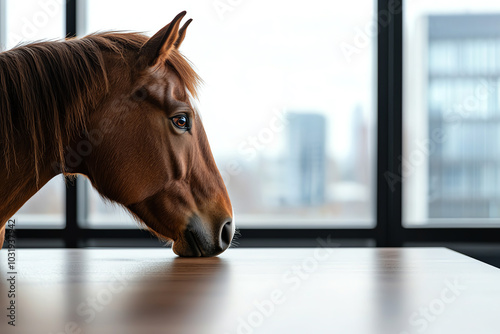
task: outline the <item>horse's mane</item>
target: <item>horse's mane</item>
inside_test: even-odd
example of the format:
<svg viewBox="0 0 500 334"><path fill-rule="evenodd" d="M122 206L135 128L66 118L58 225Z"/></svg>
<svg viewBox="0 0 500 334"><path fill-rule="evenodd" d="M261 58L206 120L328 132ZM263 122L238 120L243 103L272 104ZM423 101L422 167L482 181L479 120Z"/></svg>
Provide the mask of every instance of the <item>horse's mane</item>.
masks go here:
<svg viewBox="0 0 500 334"><path fill-rule="evenodd" d="M12 163L17 164L15 149L15 139L23 138L33 156L35 172L37 179L42 159L55 159L64 173L65 167L63 138L72 138L84 130L89 110L97 106L101 97L109 90L109 83L105 65L104 52L114 53L125 59L126 50L134 50L138 52L147 40L147 36L137 33L108 32L89 35L80 39L72 39L65 41L56 41L38 42L17 47L11 50L0 53L0 141L2 148L0 152L9 171ZM196 97L196 87L200 79L188 62L175 48L167 61L175 70L193 97Z"/></svg>

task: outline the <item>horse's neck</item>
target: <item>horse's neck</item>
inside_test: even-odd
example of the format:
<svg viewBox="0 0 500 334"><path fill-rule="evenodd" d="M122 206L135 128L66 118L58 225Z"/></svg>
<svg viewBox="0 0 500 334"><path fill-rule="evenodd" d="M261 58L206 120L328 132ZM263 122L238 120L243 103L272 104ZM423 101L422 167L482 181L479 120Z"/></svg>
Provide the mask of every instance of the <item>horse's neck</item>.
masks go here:
<svg viewBox="0 0 500 334"><path fill-rule="evenodd" d="M0 180L3 180L0 189L0 229L6 224L8 220L42 187L55 175L48 168L44 168L40 173L38 183L31 167L22 164L15 166L8 173L4 165L0 163Z"/></svg>

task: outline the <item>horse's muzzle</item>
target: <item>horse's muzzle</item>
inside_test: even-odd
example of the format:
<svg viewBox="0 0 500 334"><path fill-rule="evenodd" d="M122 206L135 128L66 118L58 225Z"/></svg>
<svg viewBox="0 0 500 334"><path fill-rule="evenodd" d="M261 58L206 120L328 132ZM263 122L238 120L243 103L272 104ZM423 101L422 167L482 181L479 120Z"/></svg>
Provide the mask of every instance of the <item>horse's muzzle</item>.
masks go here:
<svg viewBox="0 0 500 334"><path fill-rule="evenodd" d="M185 257L207 257L216 256L225 251L230 246L234 233L233 218L227 218L216 224L210 226L206 226L199 216L193 216L190 220L188 225L184 232L182 246L180 247L174 247L174 251L180 256Z"/></svg>

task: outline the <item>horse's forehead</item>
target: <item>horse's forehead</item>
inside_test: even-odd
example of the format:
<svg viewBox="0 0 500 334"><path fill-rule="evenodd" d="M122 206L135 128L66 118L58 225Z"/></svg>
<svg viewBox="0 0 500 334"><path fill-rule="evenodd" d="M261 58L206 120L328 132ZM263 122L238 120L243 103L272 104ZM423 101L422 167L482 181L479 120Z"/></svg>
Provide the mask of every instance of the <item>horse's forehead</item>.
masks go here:
<svg viewBox="0 0 500 334"><path fill-rule="evenodd" d="M183 86L180 79L173 70L169 70L166 68L157 68L155 69L148 69L145 76L145 80L141 82L141 86L145 86L149 92L149 93L154 95L160 100L177 99L182 101L184 94L182 94L183 90Z"/></svg>
<svg viewBox="0 0 500 334"><path fill-rule="evenodd" d="M146 71L145 76L148 82L155 82L166 85L176 85L181 83L180 79L175 72L175 71L166 66L156 67L150 68Z"/></svg>

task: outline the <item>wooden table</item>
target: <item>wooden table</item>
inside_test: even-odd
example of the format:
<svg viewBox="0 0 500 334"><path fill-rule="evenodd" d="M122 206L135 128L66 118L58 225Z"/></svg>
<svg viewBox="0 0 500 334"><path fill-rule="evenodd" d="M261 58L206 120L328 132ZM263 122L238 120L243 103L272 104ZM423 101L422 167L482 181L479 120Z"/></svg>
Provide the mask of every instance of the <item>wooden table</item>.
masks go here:
<svg viewBox="0 0 500 334"><path fill-rule="evenodd" d="M0 333L44 334L77 333L128 333L151 334L155 333L220 334L282 333L403 334L421 333L466 334L500 334L500 270L450 250L438 248L373 249L323 248L324 247L297 249L231 249L217 258L176 258L169 249L93 249L17 250L16 271L16 328L7 325L7 293L10 288L5 249L0 252L1 290Z"/></svg>

